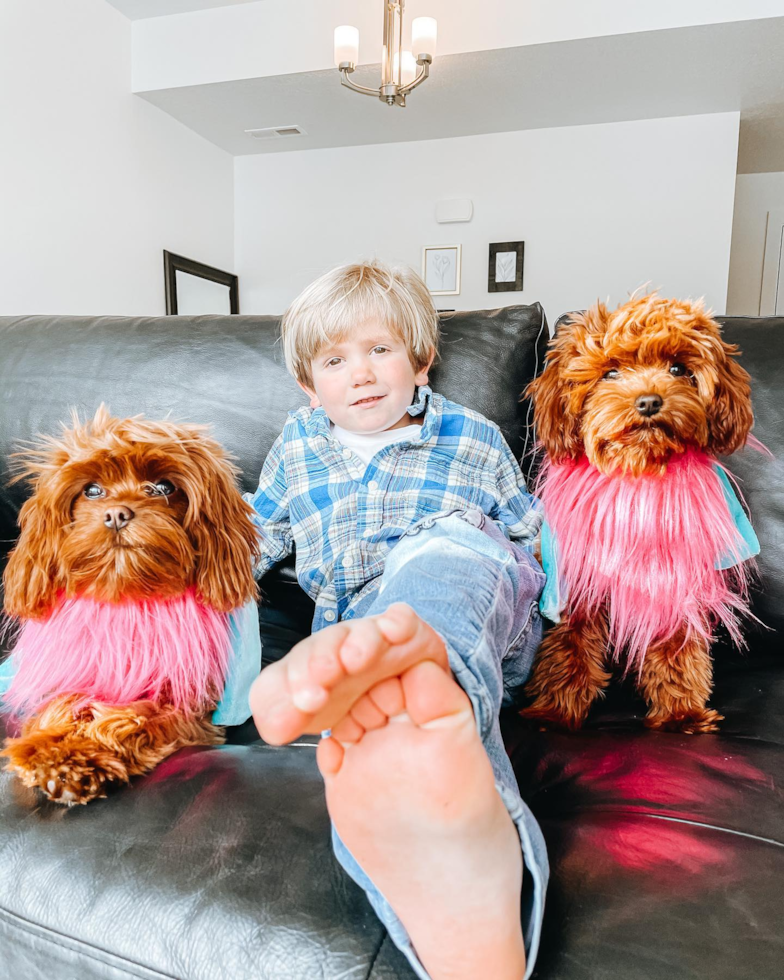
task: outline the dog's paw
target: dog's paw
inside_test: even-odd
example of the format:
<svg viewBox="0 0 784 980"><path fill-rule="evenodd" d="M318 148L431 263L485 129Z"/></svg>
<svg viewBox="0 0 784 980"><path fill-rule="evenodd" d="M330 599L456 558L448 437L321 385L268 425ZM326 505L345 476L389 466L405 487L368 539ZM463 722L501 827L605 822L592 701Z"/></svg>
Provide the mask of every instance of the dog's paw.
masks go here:
<svg viewBox="0 0 784 980"><path fill-rule="evenodd" d="M7 740L2 755L9 759L6 768L16 772L24 785L38 789L51 801L67 805L84 804L95 798L106 796L107 783L128 781L127 769L120 759L93 741L75 736L53 737L38 733L31 736Z"/></svg>
<svg viewBox="0 0 784 980"><path fill-rule="evenodd" d="M665 716L658 714L648 716L645 720L645 726L654 730L678 732L686 734L703 734L719 731L719 721L725 720L723 716L713 709L705 708L700 708L682 714Z"/></svg>
<svg viewBox="0 0 784 980"><path fill-rule="evenodd" d="M541 706L535 703L526 708L522 709L519 713L521 717L536 724L540 731L553 730L574 732L581 728L584 719L567 715L560 711L554 706Z"/></svg>

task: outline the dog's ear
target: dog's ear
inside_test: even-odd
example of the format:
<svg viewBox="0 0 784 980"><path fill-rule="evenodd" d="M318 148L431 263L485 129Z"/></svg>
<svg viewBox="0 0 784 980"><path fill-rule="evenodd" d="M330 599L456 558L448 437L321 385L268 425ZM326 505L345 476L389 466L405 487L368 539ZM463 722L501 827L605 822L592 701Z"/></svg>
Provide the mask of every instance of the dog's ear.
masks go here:
<svg viewBox="0 0 784 980"><path fill-rule="evenodd" d="M218 443L203 436L190 442L188 451L190 474L185 488L189 504L183 526L191 538L196 552L195 585L199 599L205 604L222 611L231 611L259 594L252 571L259 554L258 535L252 520L252 510L242 497L236 483L237 472Z"/></svg>
<svg viewBox="0 0 784 980"><path fill-rule="evenodd" d="M21 534L17 544L11 553L3 577L5 610L11 617L26 618L39 618L45 616L54 604L60 587L57 558L62 536L62 522L58 519L56 502L49 499L52 495L52 489L44 482L38 484L33 496L24 503L19 514Z"/></svg>
<svg viewBox="0 0 784 980"><path fill-rule="evenodd" d="M598 332L602 329L608 312L601 303L584 313L572 314L559 321L555 335L550 342L544 371L526 387L524 395L533 399L537 440L552 460L560 460L578 457L583 450L580 428L579 407L573 404L573 384L564 377L564 369L578 357L577 338Z"/></svg>
<svg viewBox="0 0 784 980"><path fill-rule="evenodd" d="M717 336L713 345L716 352L715 361L717 380L707 411L709 427L708 450L718 455L730 455L745 444L753 423L753 415L750 392L750 375L734 360L738 355L738 346L728 344Z"/></svg>

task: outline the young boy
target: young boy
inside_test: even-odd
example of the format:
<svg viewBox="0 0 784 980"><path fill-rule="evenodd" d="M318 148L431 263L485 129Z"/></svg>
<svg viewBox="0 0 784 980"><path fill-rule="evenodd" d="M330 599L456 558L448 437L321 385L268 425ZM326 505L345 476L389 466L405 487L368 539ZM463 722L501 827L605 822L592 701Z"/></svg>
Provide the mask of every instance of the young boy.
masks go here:
<svg viewBox="0 0 784 980"><path fill-rule="evenodd" d="M262 543L261 574L296 548L298 582L316 603L312 635L257 677L249 700L261 737L279 745L306 733L326 732L317 750L338 861L361 887L418 977L515 980L530 976L538 944L548 868L541 831L521 797L500 736L498 712L527 676L542 633L537 604L545 576L530 552L542 519L513 456L495 423L432 392L426 382L438 345L438 317L423 281L412 272L366 263L338 268L317 280L296 299L283 318L282 333L287 366L310 399L310 406L292 413L267 457L253 503Z"/></svg>

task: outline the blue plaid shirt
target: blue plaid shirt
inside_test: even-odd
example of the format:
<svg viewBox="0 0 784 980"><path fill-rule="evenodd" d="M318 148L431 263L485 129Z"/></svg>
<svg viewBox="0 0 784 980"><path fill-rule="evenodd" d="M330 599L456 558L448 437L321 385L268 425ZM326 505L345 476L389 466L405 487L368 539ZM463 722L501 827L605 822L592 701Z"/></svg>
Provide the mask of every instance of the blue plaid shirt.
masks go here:
<svg viewBox="0 0 784 980"><path fill-rule="evenodd" d="M363 593L383 572L386 557L404 533L420 520L468 508L478 509L502 526L508 537L531 549L542 523L539 501L527 493L522 473L498 426L478 413L458 405L422 386L408 414L425 414L419 433L412 439L394 443L379 450L367 465L351 450L342 446L332 434L324 409L303 407L291 413L267 456L255 495L246 495L255 512L262 554L256 573L260 576L296 549L296 572L301 587L317 603L312 628L313 632L343 618Z"/></svg>

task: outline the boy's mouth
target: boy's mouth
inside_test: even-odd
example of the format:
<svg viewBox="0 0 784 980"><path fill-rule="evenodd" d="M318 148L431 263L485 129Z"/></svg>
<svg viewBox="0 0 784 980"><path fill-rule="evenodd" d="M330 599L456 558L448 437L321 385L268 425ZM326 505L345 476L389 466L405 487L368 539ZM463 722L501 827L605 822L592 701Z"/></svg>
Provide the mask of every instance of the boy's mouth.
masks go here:
<svg viewBox="0 0 784 980"><path fill-rule="evenodd" d="M382 396L373 396L366 398L360 400L353 403L351 407L371 405L374 404L386 396L380 395Z"/></svg>

